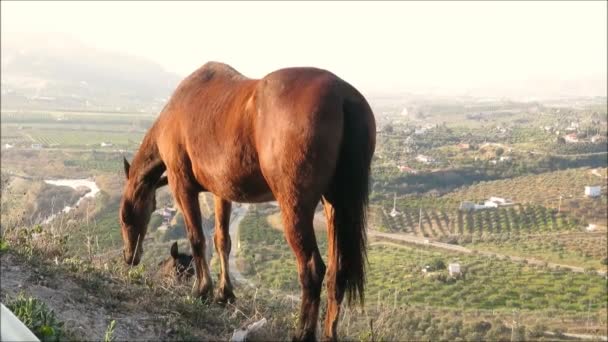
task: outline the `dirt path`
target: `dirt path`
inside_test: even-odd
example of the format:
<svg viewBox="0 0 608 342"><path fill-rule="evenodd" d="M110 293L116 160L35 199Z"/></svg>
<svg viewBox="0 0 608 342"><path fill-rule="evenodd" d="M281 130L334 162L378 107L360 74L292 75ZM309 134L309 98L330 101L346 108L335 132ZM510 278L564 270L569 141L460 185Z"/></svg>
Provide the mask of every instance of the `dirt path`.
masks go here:
<svg viewBox="0 0 608 342"><path fill-rule="evenodd" d="M136 304L137 298L125 299L107 298L111 296L100 296L100 288L87 288L74 279L63 274L50 274L28 264L16 257L8 253L3 253L1 257L0 274L0 296L5 304L8 298L13 298L22 291L26 296L32 296L46 303L48 307L54 311L59 320L64 322L66 330L78 340L103 340L106 329L111 320L116 320L116 325L114 335L117 340L126 340L135 338L149 340L164 340L168 338L166 331L166 317L148 310L143 310ZM100 287L106 290L113 285L109 280L101 280Z"/></svg>
<svg viewBox="0 0 608 342"><path fill-rule="evenodd" d="M544 155L556 157L573 157L588 156L599 155L608 154L608 152L591 152L587 153L571 154L554 154L547 152L534 151L522 150L518 150L521 152L534 154L539 155Z"/></svg>
<svg viewBox="0 0 608 342"><path fill-rule="evenodd" d="M230 221L229 232L230 237L232 242L232 247L230 253L229 262L230 274L234 281L238 283L244 284L248 286L255 287L255 284L242 275L238 268L236 264L236 254L239 245L238 240L238 230L241 222L247 213L249 209L249 204L242 204L241 206L232 210L232 216Z"/></svg>
<svg viewBox="0 0 608 342"><path fill-rule="evenodd" d="M485 256L493 256L503 260L522 261L526 260L529 264L538 265L544 265L545 261L533 258L528 258L506 255L488 251L474 250L464 247L445 243L437 242L411 235L379 232L378 231L368 230L368 236L374 237L378 237L410 243L434 247L462 253L471 254L475 252ZM558 268L563 269L568 269L573 272L582 273L586 272L584 268L570 265L551 263L546 263L548 267L554 269ZM606 276L606 271L597 271L598 275Z"/></svg>
<svg viewBox="0 0 608 342"><path fill-rule="evenodd" d="M598 169L593 169L589 172L592 174L603 179L606 179L606 177L602 175Z"/></svg>
<svg viewBox="0 0 608 342"><path fill-rule="evenodd" d="M245 277L238 269L236 265L236 253L238 244L238 230L241 222L249 210L249 204L242 204L240 208L233 209L229 232L233 246L231 250L229 261L231 277L239 283L254 288L259 288L256 284ZM267 288L267 290L276 295L280 295L294 302L300 302L300 295L295 295L287 294L280 291Z"/></svg>

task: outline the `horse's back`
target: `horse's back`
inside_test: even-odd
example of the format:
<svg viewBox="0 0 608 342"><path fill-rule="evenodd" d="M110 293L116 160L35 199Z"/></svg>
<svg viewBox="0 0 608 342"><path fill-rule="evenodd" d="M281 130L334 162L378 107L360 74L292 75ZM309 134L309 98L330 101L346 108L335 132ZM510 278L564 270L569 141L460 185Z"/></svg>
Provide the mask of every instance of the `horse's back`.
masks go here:
<svg viewBox="0 0 608 342"><path fill-rule="evenodd" d="M279 188L299 187L308 189L308 195L313 203L317 200L331 181L339 156L343 132L343 122L344 118L343 105L345 98L351 96L349 85L331 72L315 68L287 68L270 73L259 82L256 92L257 117L255 127L256 146L262 171L274 192L280 192Z"/></svg>
<svg viewBox="0 0 608 342"><path fill-rule="evenodd" d="M273 185L286 179L295 179L311 188L321 188L328 183L335 168L339 152L343 126L343 103L345 98L353 96L352 87L329 71L315 68L289 68L277 70L257 80L247 78L225 64L217 63L208 63L185 79L175 91L164 114L167 132L163 134L165 154L174 160L165 160L167 164L183 165L184 159L191 165L192 175L204 189L226 199L241 202L254 202L272 200Z"/></svg>

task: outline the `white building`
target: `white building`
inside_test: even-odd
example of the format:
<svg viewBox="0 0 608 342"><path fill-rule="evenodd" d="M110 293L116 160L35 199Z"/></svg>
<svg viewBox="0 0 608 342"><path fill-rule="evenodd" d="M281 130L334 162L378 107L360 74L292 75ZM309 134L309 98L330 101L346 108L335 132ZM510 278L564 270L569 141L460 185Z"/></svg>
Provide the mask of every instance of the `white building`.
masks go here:
<svg viewBox="0 0 608 342"><path fill-rule="evenodd" d="M395 217L401 214L396 210L396 192L394 195L394 204L390 214L391 217Z"/></svg>
<svg viewBox="0 0 608 342"><path fill-rule="evenodd" d="M459 210L464 211L470 210L474 210L475 208L475 203L470 201L462 201L460 205Z"/></svg>
<svg viewBox="0 0 608 342"><path fill-rule="evenodd" d="M100 146L103 147L110 147L114 145L110 142L101 142Z"/></svg>
<svg viewBox="0 0 608 342"><path fill-rule="evenodd" d="M498 203L490 200L486 200L484 203L484 207L487 208L496 208L500 205Z"/></svg>
<svg viewBox="0 0 608 342"><path fill-rule="evenodd" d="M592 224L590 223L586 228L586 230L590 232L594 231L598 228L596 224Z"/></svg>
<svg viewBox="0 0 608 342"><path fill-rule="evenodd" d="M471 201L462 201L460 205L459 210L463 211L472 210L480 210L484 209L497 208L501 206L506 206L514 204L510 200L498 197L493 196L486 200L485 200L483 204L477 204Z"/></svg>
<svg viewBox="0 0 608 342"><path fill-rule="evenodd" d="M448 269L450 276L454 276L462 274L461 273L460 263L451 263L448 265Z"/></svg>
<svg viewBox="0 0 608 342"><path fill-rule="evenodd" d="M489 198L489 201L495 202L499 204L500 205L505 205L510 204L510 201L506 199L498 197L495 197L493 196Z"/></svg>
<svg viewBox="0 0 608 342"><path fill-rule="evenodd" d="M599 186L585 186L585 196L590 197L597 197L601 195L601 187Z"/></svg>
<svg viewBox="0 0 608 342"><path fill-rule="evenodd" d="M416 156L416 160L420 162L428 164L433 162L434 161L432 157L420 154Z"/></svg>

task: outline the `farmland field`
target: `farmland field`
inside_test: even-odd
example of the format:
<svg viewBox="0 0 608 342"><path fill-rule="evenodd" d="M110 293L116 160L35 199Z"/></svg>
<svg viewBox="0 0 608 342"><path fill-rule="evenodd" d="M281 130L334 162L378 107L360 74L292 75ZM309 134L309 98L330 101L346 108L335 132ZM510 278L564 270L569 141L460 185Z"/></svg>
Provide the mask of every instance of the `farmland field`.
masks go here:
<svg viewBox="0 0 608 342"><path fill-rule="evenodd" d="M498 241L478 241L469 245L470 248L495 252L510 255L524 257L530 257L554 263L571 265L581 267L588 269L599 269L605 271L608 264L608 242L605 232L589 233L585 232L581 233L572 232L572 233L538 235Z"/></svg>
<svg viewBox="0 0 608 342"><path fill-rule="evenodd" d="M409 208L395 207L399 213L395 218L386 214L386 220L391 231L412 234L422 237L431 237L437 239L444 239L450 236L474 235L479 236L523 235L556 232L575 229L579 227L577 220L556 210L537 205L515 205L510 207L494 208L472 211L462 211L457 209Z"/></svg>
<svg viewBox="0 0 608 342"><path fill-rule="evenodd" d="M35 143L41 144L46 148L50 147L59 148L87 148L98 147L103 142L109 142L118 147L135 149L143 137L146 130L152 123L157 115L137 113L107 113L85 112L33 111L31 112L2 112L2 143L13 143L25 148Z"/></svg>
<svg viewBox="0 0 608 342"><path fill-rule="evenodd" d="M530 310L557 309L567 312L583 312L591 308L595 313L606 309L607 288L604 279L596 275L563 271L552 271L539 267L492 258L426 249L372 243L369 253L369 270L367 290L368 305L396 301L399 305L416 304L429 306L474 309L510 310L515 309ZM294 257L288 247L281 232L270 227L262 214L250 213L243 221L240 234L241 248L238 255L244 259L248 273L261 284L290 292L299 291ZM437 271L426 274L421 271L427 265L445 264L459 262L465 270L462 278L451 278L442 265ZM322 255L326 253L326 240L324 234L317 234Z"/></svg>
<svg viewBox="0 0 608 342"><path fill-rule="evenodd" d="M56 130L34 130L22 134L31 137L32 141L40 143L49 146L75 147L98 146L103 142L110 142L114 145L123 147L130 146L137 146L139 142L143 137L143 133L134 133L128 134L117 132L76 131Z"/></svg>
<svg viewBox="0 0 608 342"><path fill-rule="evenodd" d="M578 168L535 175L525 176L502 180L483 182L452 192L443 197L456 201L468 200L477 201L487 199L491 196L504 197L520 203L532 203L555 209L559 208L560 196L562 196L561 210L586 219L606 223L606 208L608 196L606 179L601 177L606 173L605 168L597 170L600 176L592 174L592 169L586 168ZM584 193L584 187L589 185L601 185L603 195L599 198L585 198Z"/></svg>

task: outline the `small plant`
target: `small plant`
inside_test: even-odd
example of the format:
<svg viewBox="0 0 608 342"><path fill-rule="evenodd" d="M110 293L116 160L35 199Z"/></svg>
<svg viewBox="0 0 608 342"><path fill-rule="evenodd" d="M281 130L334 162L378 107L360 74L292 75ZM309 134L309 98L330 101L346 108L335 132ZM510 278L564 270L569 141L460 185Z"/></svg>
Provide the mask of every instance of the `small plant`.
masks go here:
<svg viewBox="0 0 608 342"><path fill-rule="evenodd" d="M112 320L108 326L105 333L104 338L104 342L111 342L115 341L115 337L113 336L115 328L116 322L115 320Z"/></svg>
<svg viewBox="0 0 608 342"><path fill-rule="evenodd" d="M57 320L53 311L49 309L45 303L35 298L31 297L26 298L23 294L19 294L17 298L11 302L7 304L7 307L39 338L43 341L59 341L62 336L63 321L62 323Z"/></svg>
<svg viewBox="0 0 608 342"><path fill-rule="evenodd" d="M9 246L8 242L3 238L0 237L0 253L4 252L8 250Z"/></svg>
<svg viewBox="0 0 608 342"><path fill-rule="evenodd" d="M145 279L145 271L143 265L139 265L139 266L129 268L128 275L129 280L132 282L137 283L144 283Z"/></svg>

